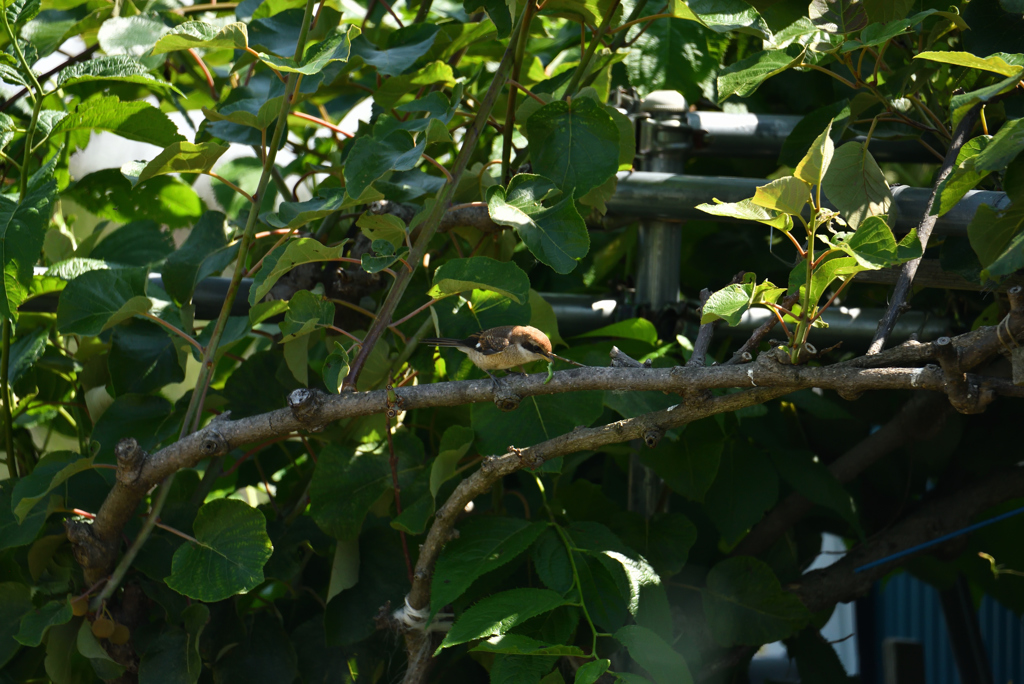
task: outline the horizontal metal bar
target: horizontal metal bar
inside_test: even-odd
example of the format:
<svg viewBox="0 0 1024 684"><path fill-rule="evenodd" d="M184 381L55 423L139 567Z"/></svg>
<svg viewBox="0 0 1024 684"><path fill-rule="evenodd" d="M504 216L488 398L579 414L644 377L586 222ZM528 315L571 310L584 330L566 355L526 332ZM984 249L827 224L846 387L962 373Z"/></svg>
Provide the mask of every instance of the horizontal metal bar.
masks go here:
<svg viewBox="0 0 1024 684"><path fill-rule="evenodd" d="M732 221L732 219L711 216L695 208L699 204L712 202L716 198L724 202L736 202L752 197L757 187L767 184L769 180L750 178L693 176L654 172L627 172L618 173L618 183L615 194L607 203L609 215L642 219ZM935 235L966 235L968 226L978 207L985 204L1000 210L1011 202L1004 193L991 191L970 191L954 208L938 219L934 231ZM906 186L897 186L892 189L894 200L895 232L902 234L917 226L922 218L931 190Z"/></svg>
<svg viewBox="0 0 1024 684"><path fill-rule="evenodd" d="M803 117L798 115L784 115L714 112L687 112L679 121L693 132L693 145L687 152L687 156L732 156L746 158L777 158L787 138ZM936 163L940 161L915 139L886 140L876 136L869 142L869 149L877 161L886 161ZM865 137L861 136L849 140L863 142ZM673 119L661 121L663 125L673 123Z"/></svg>

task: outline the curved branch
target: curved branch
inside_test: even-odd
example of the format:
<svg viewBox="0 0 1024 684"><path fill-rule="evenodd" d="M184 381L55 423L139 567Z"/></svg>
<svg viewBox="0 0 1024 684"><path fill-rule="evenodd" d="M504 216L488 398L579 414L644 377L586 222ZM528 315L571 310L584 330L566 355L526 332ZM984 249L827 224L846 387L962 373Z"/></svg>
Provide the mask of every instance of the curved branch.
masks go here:
<svg viewBox="0 0 1024 684"><path fill-rule="evenodd" d="M810 611L815 612L839 602L852 600L867 593L874 582L906 560L886 564L860 572L855 571L865 564L885 558L893 553L959 530L967 526L975 516L1000 503L1024 495L1024 468L1016 467L999 472L964 488L952 495L932 501L869 543L854 548L841 560L827 568L807 573L793 589ZM948 544L936 548L957 550L963 541L951 540ZM921 553L934 552L932 548Z"/></svg>
<svg viewBox="0 0 1024 684"><path fill-rule="evenodd" d="M638 390L672 392L682 395L681 405L670 410L598 428L570 433L550 442L561 447L596 432L613 438L601 444L646 436L636 426L643 424L657 431L664 417L674 425L694 420L711 407L723 407L712 412L731 410L733 397L761 396L760 402L808 387L833 389L848 397L872 389L912 389L948 392L946 376L938 365L910 368L860 368L843 364L823 367L791 366L777 360L785 355L771 349L751 364L710 367L640 368L607 368L589 367L557 372L546 382L543 374L505 380L497 391L489 380L443 382L393 390L402 410L495 401L514 406L524 397L590 390ZM315 430L337 420L384 412L389 408L387 390L326 396L314 390L296 390L287 398L291 407L239 420L229 420L226 415L150 456L139 459L128 486L118 480L88 530L91 540L70 536L89 580L104 576L117 559L121 532L147 491L176 470L192 467L205 458L222 455L239 446L273 439L301 430ZM1002 344L994 326L953 338L949 343L959 357L961 369L970 368L968 360L985 358L999 352ZM996 394L1024 396L1024 389L1004 380L967 375L964 379L979 408L990 402ZM1016 307L1002 324L1014 338L1024 335L1024 307ZM698 391L730 388L752 389L756 391L709 399Z"/></svg>

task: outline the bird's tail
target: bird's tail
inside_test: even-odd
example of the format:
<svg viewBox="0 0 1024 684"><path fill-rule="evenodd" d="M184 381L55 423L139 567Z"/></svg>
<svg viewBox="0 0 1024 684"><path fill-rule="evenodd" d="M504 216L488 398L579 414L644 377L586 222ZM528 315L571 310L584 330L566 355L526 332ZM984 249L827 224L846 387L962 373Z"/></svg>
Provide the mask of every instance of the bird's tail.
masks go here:
<svg viewBox="0 0 1024 684"><path fill-rule="evenodd" d="M423 338L420 342L431 346L454 347L464 346L464 342L465 341L453 338Z"/></svg>

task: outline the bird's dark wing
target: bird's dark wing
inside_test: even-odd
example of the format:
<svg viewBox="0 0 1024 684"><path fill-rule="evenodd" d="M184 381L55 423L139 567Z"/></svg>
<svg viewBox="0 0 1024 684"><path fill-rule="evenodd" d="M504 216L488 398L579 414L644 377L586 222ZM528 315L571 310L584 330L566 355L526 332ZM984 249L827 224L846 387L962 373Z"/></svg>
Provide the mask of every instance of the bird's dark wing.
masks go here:
<svg viewBox="0 0 1024 684"><path fill-rule="evenodd" d="M466 341L467 345L475 349L480 353L484 355L496 354L505 350L509 343L509 334L513 326L501 326L477 333L470 336Z"/></svg>

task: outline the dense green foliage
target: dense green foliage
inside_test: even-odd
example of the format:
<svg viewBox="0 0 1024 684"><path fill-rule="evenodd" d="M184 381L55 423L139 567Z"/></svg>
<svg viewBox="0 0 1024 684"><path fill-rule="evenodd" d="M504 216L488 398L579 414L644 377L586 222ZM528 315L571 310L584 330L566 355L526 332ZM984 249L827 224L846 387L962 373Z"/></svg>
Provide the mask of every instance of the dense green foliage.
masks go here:
<svg viewBox="0 0 1024 684"><path fill-rule="evenodd" d="M656 392L585 391L527 397L512 413L488 403L401 410L392 388L484 377L460 352L416 344L424 336L462 337L492 325L531 324L546 332L567 359L605 367L611 346L665 368L688 360L693 338L638 317L564 341L545 293L628 292L636 270L637 226L600 227L619 172L634 166L634 127L611 97L672 89L703 108L805 115L776 161L693 159L688 172L773 178L747 201L703 204L704 212L765 223L773 229L690 221L683 236L681 289L688 299L711 287L702 320L734 322L751 306L769 307L785 322L790 360L803 364L832 304L885 306L886 287L849 284L855 275L921 257L918 235L893 236L891 184L929 185L961 119L982 103L981 119L936 195L935 213L946 213L972 188L1002 189L1010 202L978 210L967 237L934 238L928 246L947 270L989 286L1024 267L1023 18L1018 3L978 0L956 6L927 0L672 0L665 6L645 0L433 1L260 0L187 6L176 0L12 0L2 11L0 79L11 87L0 109L0 232L4 459L0 467L0 682L394 682L408 669L406 648L387 618L409 592L420 542L455 487L488 456L680 404L680 397ZM836 681L837 656L815 633L831 611L812 613L789 588L818 553L822 531L859 543L885 530L933 492L948 493L1020 460L1013 400L999 400L981 416L953 415L844 486L824 467L899 411L909 394L879 391L858 402L807 390L671 430L651 449L636 441L562 455L504 478L463 517L436 564L427 614L452 622L425 677L437 682L689 682L712 670L724 681L745 669L751 647L785 639L805 681ZM332 393L388 388L388 411L248 443L191 463L144 496L127 520L100 508L115 486L115 446L127 437L154 454L228 412L233 420L279 410L300 386ZM959 572L1013 609L1024 610L1024 580L991 572L996 564L1024 570L1017 520L976 536L957 558L912 560L912 571L941 587ZM729 555L765 513L793 491L814 501L813 510L759 557ZM1003 318L1005 301L969 292L918 293L913 306L950 317L960 332ZM157 146L150 159L73 176L73 161L99 131ZM117 542L110 567L89 568L69 542L64 522L109 516ZM918 139L936 154L936 164L877 163L868 150L870 139ZM233 279L225 303L206 320L193 301L200 282L218 274ZM652 502L636 501L638 464L660 480ZM438 228L453 203L489 219ZM338 122L369 97L373 118L343 131ZM724 361L735 346L717 339L710 355ZM216 208L196 189L210 175ZM248 315L232 315L232 301L247 298Z"/></svg>

